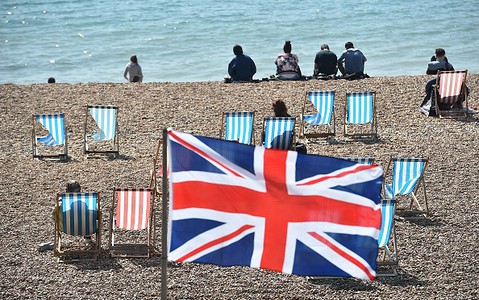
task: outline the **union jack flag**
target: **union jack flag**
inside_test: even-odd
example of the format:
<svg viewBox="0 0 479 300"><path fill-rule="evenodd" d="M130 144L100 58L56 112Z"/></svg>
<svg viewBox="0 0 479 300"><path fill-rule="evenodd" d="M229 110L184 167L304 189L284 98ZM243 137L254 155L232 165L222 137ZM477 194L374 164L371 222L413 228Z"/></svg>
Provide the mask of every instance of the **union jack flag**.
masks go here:
<svg viewBox="0 0 479 300"><path fill-rule="evenodd" d="M355 277L372 281L376 275L377 240L381 224L380 195L383 170L380 166L359 164L345 160L323 156L300 154L296 152L271 149L187 134L169 130L168 137L168 147L170 184L169 259L175 261L209 263L224 266L240 265L308 276L326 276Z"/></svg>

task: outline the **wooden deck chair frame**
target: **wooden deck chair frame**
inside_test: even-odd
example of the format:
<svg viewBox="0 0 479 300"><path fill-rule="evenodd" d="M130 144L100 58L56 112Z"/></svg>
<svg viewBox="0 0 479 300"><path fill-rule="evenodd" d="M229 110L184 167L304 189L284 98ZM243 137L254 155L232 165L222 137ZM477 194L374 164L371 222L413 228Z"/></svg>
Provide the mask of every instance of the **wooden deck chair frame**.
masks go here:
<svg viewBox="0 0 479 300"><path fill-rule="evenodd" d="M463 71L438 71L436 79L436 83L434 90L435 96L433 100L437 115L441 118L446 116L455 117L467 117L469 109L468 104L468 96L466 90L467 69ZM463 81L460 87L460 94L452 97L452 99L444 99L445 97L441 96L440 92L444 85L441 86L440 77L443 76L455 75L456 74L464 76ZM456 109L446 110L441 110L438 102L445 103L452 105L458 101L460 97L464 97L463 105L462 109L454 110ZM437 84L439 82L439 87ZM450 97L449 94L447 97Z"/></svg>
<svg viewBox="0 0 479 300"><path fill-rule="evenodd" d="M335 136L336 132L335 131L335 114L334 105L335 91L308 91L305 96L301 116L300 133L300 137L313 138L324 137ZM310 96L316 95L319 94L320 96L330 94L332 95L332 105L330 114L331 114L330 118L330 122L326 124L317 124L311 125L303 119L308 116L305 115L306 111L306 106L308 102L312 103L316 111L315 115L320 113L319 110L324 108L319 108L315 105ZM318 128L324 127L328 130L327 131L306 133L306 127L313 127Z"/></svg>
<svg viewBox="0 0 479 300"><path fill-rule="evenodd" d="M100 192L79 192L77 193L58 193L55 202L55 221L54 230L55 234L54 243L54 255L58 257L58 262L71 262L79 260L97 259L101 251L102 216L100 206ZM62 199L63 195L67 196L71 194L82 195L92 194L90 195L96 195L96 210L97 216L96 220L95 242L89 245L85 245L85 241L75 243L71 242L66 245L63 242L66 236L74 236L71 234L67 234L63 228L64 225L63 220L62 202L66 200ZM84 234L78 233L76 238L79 239ZM87 254L88 258L81 258ZM76 258L75 256L80 256Z"/></svg>
<svg viewBox="0 0 479 300"><path fill-rule="evenodd" d="M343 157L341 158L347 160L352 161L358 163L370 165L375 165L375 158L371 157Z"/></svg>
<svg viewBox="0 0 479 300"><path fill-rule="evenodd" d="M84 144L83 148L84 154L113 154L115 157L119 155L119 142L118 119L118 114L119 110L118 107L111 105L92 105L90 104L86 106L86 111L84 123L84 127L83 134ZM111 150L90 150L88 142L89 138L89 134L87 133L88 127L88 120L93 120L93 124L94 122L96 127L97 125L90 113L90 108L97 108L112 109L116 110L115 125L115 135L112 141Z"/></svg>
<svg viewBox="0 0 479 300"><path fill-rule="evenodd" d="M347 137L357 138L360 137L377 137L377 125L376 104L375 106L376 100L376 92L372 91L367 92L350 92L346 93L346 103L344 109L344 135ZM364 123L349 123L348 118L350 111L348 108L349 107L350 95L357 95L359 94L370 94L372 98L372 117L370 122ZM354 128L360 132L350 133L350 127L356 127ZM369 130L362 128L357 129L359 127L365 127L365 126L369 127Z"/></svg>
<svg viewBox="0 0 479 300"><path fill-rule="evenodd" d="M253 145L255 142L254 120L255 113L254 111L241 111L237 112L223 112L222 115L220 130L219 137L221 139L226 139L227 129L228 129L227 122L227 115L230 114L251 114L252 121L251 126L251 133L249 137L250 142L245 144ZM239 139L235 141L242 142Z"/></svg>
<svg viewBox="0 0 479 300"><path fill-rule="evenodd" d="M381 230L382 231L386 225L386 230L389 229L385 236L383 236L384 232L380 233L378 240L379 248L377 263L377 277L386 277L397 276L397 269L399 260L398 257L398 253L397 240L395 226L395 200L387 199L382 198L381 201L382 223Z"/></svg>
<svg viewBox="0 0 479 300"><path fill-rule="evenodd" d="M155 215L155 190L148 188L133 189L125 188L115 188L113 193L112 204L110 211L109 228L109 249L111 257L124 257L145 258L149 258L154 252L156 236L155 231L155 224L156 220ZM135 193L144 193L150 197L149 202L149 208L143 211L142 214L148 213L148 217L144 220L145 224L145 228L136 228L118 229L117 218L121 212L117 210L120 202L119 195L120 192ZM133 230L138 231L147 231L143 234L147 237L145 243L134 242L127 242L130 240L125 232ZM130 198L127 193L127 199L124 200L126 204ZM132 219L133 222L142 222L137 219ZM116 242L116 238L122 239L120 241ZM139 209L140 205L136 207L132 209ZM128 227L128 223L124 225ZM135 223L131 226L135 227Z"/></svg>
<svg viewBox="0 0 479 300"><path fill-rule="evenodd" d="M282 149L285 150L295 150L296 148L296 136L295 132L296 122L296 118L294 117L265 117L263 121L261 137L262 144L264 147L265 137L265 130L267 121L275 119L294 119L293 124L293 129L291 135L291 144L288 149Z"/></svg>
<svg viewBox="0 0 479 300"><path fill-rule="evenodd" d="M163 179L163 174L165 174L165 171L162 165L162 150L163 140L159 139L157 144L156 149L155 155L153 161L153 167L150 171L150 177L149 188L155 190L156 195L157 199L160 199L162 195L162 184L159 184L161 178L162 181Z"/></svg>
<svg viewBox="0 0 479 300"><path fill-rule="evenodd" d="M68 143L66 127L65 123L64 114L60 113L61 114L43 114L44 116L57 115L61 115L63 118L63 130L64 136L63 151L59 153L53 154L38 154L37 128L40 124L35 117L43 115L41 114L37 115L33 114L32 117L32 152L33 158L41 158L39 159L48 158L57 158L61 160L66 160L68 156Z"/></svg>
<svg viewBox="0 0 479 300"><path fill-rule="evenodd" d="M419 178L413 189L411 193L404 195L393 195L393 197L396 201L396 206L399 204L400 200L398 202L398 199L410 197L409 210L413 211L414 204L417 206L417 211L422 213L426 216L429 212L427 198L425 179L425 171L427 167L428 163L428 158L403 158L391 157L389 161L388 165L386 169L385 176L394 173L394 162L407 160L413 162L424 162L424 166ZM421 205L417 195L419 188L422 188L423 192L424 204L424 209ZM386 198L386 184L383 180L383 193ZM394 180L394 176L392 174L392 180ZM396 211L400 210L400 208L396 208Z"/></svg>

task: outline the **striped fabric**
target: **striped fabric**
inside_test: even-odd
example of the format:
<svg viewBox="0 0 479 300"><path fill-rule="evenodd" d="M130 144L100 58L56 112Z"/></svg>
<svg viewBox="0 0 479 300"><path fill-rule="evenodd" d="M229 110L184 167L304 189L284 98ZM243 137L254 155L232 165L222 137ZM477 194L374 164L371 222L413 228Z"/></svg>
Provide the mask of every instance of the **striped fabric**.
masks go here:
<svg viewBox="0 0 479 300"><path fill-rule="evenodd" d="M150 202L152 190L150 189L116 189L115 191L117 195L116 218L116 227L121 229L130 230L141 230L148 227L150 215Z"/></svg>
<svg viewBox="0 0 479 300"><path fill-rule="evenodd" d="M225 140L237 141L240 143L251 144L252 137L253 127L254 112L228 112L224 113L225 115L226 127Z"/></svg>
<svg viewBox="0 0 479 300"><path fill-rule="evenodd" d="M116 122L117 108L113 106L91 105L90 104L89 109L90 113L100 130L92 136L96 140L110 140L114 139L116 132Z"/></svg>
<svg viewBox="0 0 479 300"><path fill-rule="evenodd" d="M388 243L390 238L391 232L393 225L395 200L387 199L382 199L381 206L382 219L381 223L381 227L378 239L378 247L385 247Z"/></svg>
<svg viewBox="0 0 479 300"><path fill-rule="evenodd" d="M404 196L413 192L418 182L423 175L424 168L427 160L420 158L393 158L393 170L392 183L385 186L386 196L390 199L394 199L395 196L399 194Z"/></svg>
<svg viewBox="0 0 479 300"><path fill-rule="evenodd" d="M372 157L345 157L341 159L343 159L352 161L357 163L362 164L372 165L374 162L374 158Z"/></svg>
<svg viewBox="0 0 479 300"><path fill-rule="evenodd" d="M365 92L363 93L347 93L347 123L354 124L364 124L372 122L373 116L373 104L374 92Z"/></svg>
<svg viewBox="0 0 479 300"><path fill-rule="evenodd" d="M458 102L460 99L464 82L466 78L467 71L449 71L445 72L441 72L440 75L439 93L440 97L438 101L442 103L448 103L452 104Z"/></svg>
<svg viewBox="0 0 479 300"><path fill-rule="evenodd" d="M96 233L98 224L97 223L98 218L97 213L98 193L62 193L61 196L62 204L61 202L62 210L62 229L64 233L76 236L89 235Z"/></svg>
<svg viewBox="0 0 479 300"><path fill-rule="evenodd" d="M295 121L295 117L268 117L264 119L264 145L266 148L270 148L286 150L290 148L292 143Z"/></svg>
<svg viewBox="0 0 479 300"><path fill-rule="evenodd" d="M63 145L65 142L65 135L64 116L63 112L58 114L43 114L35 115L36 120L44 126L49 132L48 136L41 137L37 137L37 141L44 144L48 146Z"/></svg>
<svg viewBox="0 0 479 300"><path fill-rule="evenodd" d="M312 125L321 125L330 124L334 107L334 101L335 91L308 91L308 98L313 104L317 111L317 113L313 115L307 115L303 117L304 121Z"/></svg>

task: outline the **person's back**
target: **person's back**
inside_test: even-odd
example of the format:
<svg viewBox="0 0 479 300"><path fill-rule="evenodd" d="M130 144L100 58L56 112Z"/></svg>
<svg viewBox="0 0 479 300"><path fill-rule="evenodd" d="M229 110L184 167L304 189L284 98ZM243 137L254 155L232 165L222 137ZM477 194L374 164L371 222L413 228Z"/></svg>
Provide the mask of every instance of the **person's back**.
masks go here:
<svg viewBox="0 0 479 300"><path fill-rule="evenodd" d="M427 71L426 69L426 74L430 75L434 75L438 73L438 71L452 71L454 70L453 66L449 63L447 58L445 55L445 50L441 48L437 48L435 51L435 55L431 57L431 61L428 64Z"/></svg>
<svg viewBox="0 0 479 300"><path fill-rule="evenodd" d="M339 69L343 75L353 74L357 73L362 74L364 73L364 64L367 60L363 53L359 49L355 49L351 42L347 42L345 45L346 51L344 51L340 57L337 62Z"/></svg>
<svg viewBox="0 0 479 300"><path fill-rule="evenodd" d="M291 42L289 41L285 41L283 48L284 53L277 56L274 62L277 68L276 73L278 76L280 73L287 72L292 72L297 73L297 74L298 79L301 75L301 71L299 65L299 59L297 55L292 53L291 54L292 49Z"/></svg>
<svg viewBox="0 0 479 300"><path fill-rule="evenodd" d="M143 75L141 67L138 63L137 57L138 56L134 55L130 57L130 61L125 68L124 73L124 78L126 79L130 82L142 82L143 80Z"/></svg>
<svg viewBox="0 0 479 300"><path fill-rule="evenodd" d="M256 67L254 61L248 56L244 54L242 49L240 45L235 45L233 49L233 53L237 56L232 59L228 66L228 72L231 77L233 81L252 81L253 76L256 72Z"/></svg>
<svg viewBox="0 0 479 300"><path fill-rule="evenodd" d="M313 76L318 76L319 74L330 75L336 75L337 71L337 58L336 54L332 52L327 44L323 44L320 51L316 54L314 68Z"/></svg>

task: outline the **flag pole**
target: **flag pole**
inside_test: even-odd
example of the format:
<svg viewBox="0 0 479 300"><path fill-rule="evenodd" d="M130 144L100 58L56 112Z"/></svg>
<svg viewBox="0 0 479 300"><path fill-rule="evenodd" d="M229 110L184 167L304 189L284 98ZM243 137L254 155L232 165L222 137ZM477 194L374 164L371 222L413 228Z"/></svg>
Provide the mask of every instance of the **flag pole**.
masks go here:
<svg viewBox="0 0 479 300"><path fill-rule="evenodd" d="M167 300L167 250L168 252L167 242L168 222L167 217L168 205L167 200L168 185L167 162L168 164L167 156L167 146L168 132L165 127L163 130L162 161L163 174L162 179L162 243L161 266L161 300Z"/></svg>

